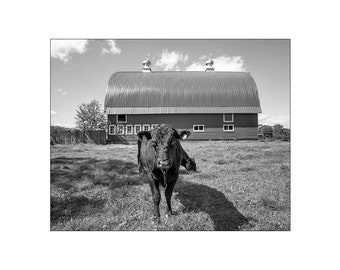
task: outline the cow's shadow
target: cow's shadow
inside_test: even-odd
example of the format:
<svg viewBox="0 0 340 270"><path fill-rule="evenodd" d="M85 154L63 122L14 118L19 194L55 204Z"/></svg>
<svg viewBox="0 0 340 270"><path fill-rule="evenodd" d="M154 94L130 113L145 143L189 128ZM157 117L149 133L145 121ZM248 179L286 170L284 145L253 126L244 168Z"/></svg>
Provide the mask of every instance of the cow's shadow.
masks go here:
<svg viewBox="0 0 340 270"><path fill-rule="evenodd" d="M241 226L248 223L248 219L239 212L232 202L228 201L228 200L223 193L213 188L209 187L205 185L193 183L186 181L180 180L175 187L176 197L185 207L184 212L190 212L192 211L197 212L201 211L207 213L213 221L215 230L224 231L232 231L239 230Z"/></svg>

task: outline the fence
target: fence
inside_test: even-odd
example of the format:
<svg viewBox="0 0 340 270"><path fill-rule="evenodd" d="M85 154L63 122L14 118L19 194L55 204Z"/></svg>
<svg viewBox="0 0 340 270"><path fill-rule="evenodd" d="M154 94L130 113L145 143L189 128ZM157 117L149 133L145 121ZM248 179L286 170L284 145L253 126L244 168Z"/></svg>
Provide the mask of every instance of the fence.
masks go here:
<svg viewBox="0 0 340 270"><path fill-rule="evenodd" d="M51 126L50 133L50 138L51 144L72 144L85 143L102 144L106 144L106 134L105 130L92 130L86 131L84 132L77 129L71 128L67 128L56 126Z"/></svg>

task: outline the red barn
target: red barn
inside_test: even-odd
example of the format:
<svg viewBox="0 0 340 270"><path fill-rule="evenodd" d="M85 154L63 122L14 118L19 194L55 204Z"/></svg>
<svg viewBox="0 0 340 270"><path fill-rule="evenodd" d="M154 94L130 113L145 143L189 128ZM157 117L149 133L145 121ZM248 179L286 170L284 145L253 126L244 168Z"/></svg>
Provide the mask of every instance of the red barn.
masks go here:
<svg viewBox="0 0 340 270"><path fill-rule="evenodd" d="M143 62L143 72L118 72L113 74L109 80L107 88L104 106L108 119L108 141L125 141L136 140L138 131L150 130L156 125L163 123L169 123L177 129L185 129L193 132L188 139L194 140L253 139L258 139L258 114L261 110L257 87L253 78L248 72L216 72L212 66L213 61L209 59L206 63L207 67L206 72L194 71L151 72L149 59Z"/></svg>

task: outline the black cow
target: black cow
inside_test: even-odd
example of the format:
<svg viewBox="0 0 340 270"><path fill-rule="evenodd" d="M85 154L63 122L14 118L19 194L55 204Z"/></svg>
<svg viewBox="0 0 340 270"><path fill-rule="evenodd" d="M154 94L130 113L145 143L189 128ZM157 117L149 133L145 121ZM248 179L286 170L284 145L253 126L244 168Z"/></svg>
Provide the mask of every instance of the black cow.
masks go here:
<svg viewBox="0 0 340 270"><path fill-rule="evenodd" d="M190 158L183 148L182 149L182 157L181 166L185 167L188 171L197 171L195 159L194 158Z"/></svg>
<svg viewBox="0 0 340 270"><path fill-rule="evenodd" d="M144 131L138 133L138 163L140 172L147 174L152 194L154 206L154 217L156 222L160 224L160 215L159 206L161 198L159 187L160 183L165 189L165 194L167 205L167 215L172 215L171 202L171 198L173 190L178 178L179 170L182 161L183 151L179 139L185 139L190 135L190 131L181 131L180 134L169 124L161 124L150 132Z"/></svg>

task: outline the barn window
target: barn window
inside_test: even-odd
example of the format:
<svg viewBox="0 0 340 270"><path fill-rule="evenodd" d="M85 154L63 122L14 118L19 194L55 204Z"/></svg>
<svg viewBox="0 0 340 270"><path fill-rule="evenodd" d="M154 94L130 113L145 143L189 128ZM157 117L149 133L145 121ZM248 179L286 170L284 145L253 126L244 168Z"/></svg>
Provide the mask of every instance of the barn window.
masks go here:
<svg viewBox="0 0 340 270"><path fill-rule="evenodd" d="M117 117L117 123L127 123L127 115L125 114L118 114Z"/></svg>
<svg viewBox="0 0 340 270"><path fill-rule="evenodd" d="M223 121L226 122L232 122L234 121L234 117L233 113L225 113L227 114L223 114Z"/></svg>
<svg viewBox="0 0 340 270"><path fill-rule="evenodd" d="M126 125L126 134L129 135L133 134L133 126L131 125Z"/></svg>
<svg viewBox="0 0 340 270"><path fill-rule="evenodd" d="M149 131L150 129L150 125L143 125L143 131Z"/></svg>
<svg viewBox="0 0 340 270"><path fill-rule="evenodd" d="M193 125L193 132L204 132L204 125Z"/></svg>
<svg viewBox="0 0 340 270"><path fill-rule="evenodd" d="M223 131L228 132L234 132L234 125L223 125Z"/></svg>
<svg viewBox="0 0 340 270"><path fill-rule="evenodd" d="M123 135L124 133L124 125L117 125L117 135Z"/></svg>
<svg viewBox="0 0 340 270"><path fill-rule="evenodd" d="M135 125L134 128L134 133L137 134L141 131L141 125Z"/></svg>
<svg viewBox="0 0 340 270"><path fill-rule="evenodd" d="M151 129L156 129L154 128L158 127L158 124L152 124L151 127Z"/></svg>
<svg viewBox="0 0 340 270"><path fill-rule="evenodd" d="M108 131L109 135L114 135L116 133L116 129L115 125L109 125Z"/></svg>

